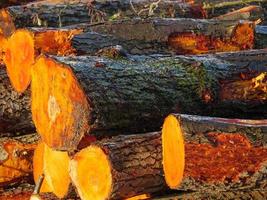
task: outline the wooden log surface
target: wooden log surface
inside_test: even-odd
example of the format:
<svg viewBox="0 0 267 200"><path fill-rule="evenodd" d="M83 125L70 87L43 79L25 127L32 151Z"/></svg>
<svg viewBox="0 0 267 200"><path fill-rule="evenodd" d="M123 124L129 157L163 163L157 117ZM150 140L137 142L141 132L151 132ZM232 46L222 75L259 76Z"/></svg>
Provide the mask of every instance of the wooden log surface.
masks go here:
<svg viewBox="0 0 267 200"><path fill-rule="evenodd" d="M156 1L150 0L132 0L132 7L129 0L124 1L118 0L112 1L108 0L106 1L98 0L89 2L85 0L72 0L68 1L60 0L55 1L49 0L36 2L21 6L8 7L7 9L13 18L17 27L36 26L63 27L63 26L85 22L98 22L123 18L127 17L128 18L136 17L139 15L144 17L150 15L160 17L182 17L205 18L205 11L199 6L192 6L181 1L162 1L149 12L148 8L142 9L146 6ZM145 11L140 13L141 10Z"/></svg>
<svg viewBox="0 0 267 200"><path fill-rule="evenodd" d="M2 136L4 132L5 133L12 133L11 135L15 136L17 134L24 134L33 132L35 129L31 118L30 103L30 90L27 90L24 94L20 94L13 89L6 72L6 70L4 67L0 67L0 80L1 84L0 87L0 131Z"/></svg>
<svg viewBox="0 0 267 200"><path fill-rule="evenodd" d="M98 134L106 130L113 132L126 130L130 133L158 130L164 117L171 112L176 112L216 116L250 118L265 118L265 69L264 61L265 55L264 51L256 57L254 51L249 58L249 52L245 53L247 60L241 63L227 62L212 56L208 58L198 56L192 57L174 57L142 56L116 60L92 57L58 57L48 58L43 56L39 58L34 67L32 83L32 110L34 123L46 144L52 148L70 150L75 148L86 131ZM252 63L253 58L260 63L256 64ZM64 92L60 85L64 81ZM47 83L40 88L40 83ZM61 121L67 122L62 126ZM235 53L231 56L240 56ZM45 82L51 80L52 76L54 81ZM66 101L70 107L66 106Z"/></svg>
<svg viewBox="0 0 267 200"><path fill-rule="evenodd" d="M158 132L135 135L125 135L117 136L99 141L80 151L75 155L71 161L70 174L73 182L76 187L81 199L85 200L89 199L93 196L102 199L120 199L132 197L136 195L160 193L166 190L166 181L169 187L182 191L210 192L231 191L236 191L242 189L256 189L263 190L266 186L266 166L267 159L266 136L266 132L261 134L265 136L265 145L257 144L256 139L247 137L250 133L245 131L247 127L267 127L266 121L243 122L235 120L183 115L172 115L165 119L162 132ZM198 127L205 124L211 131L203 131ZM227 126L232 128L232 133L223 132ZM197 135L207 139L202 141Z"/></svg>

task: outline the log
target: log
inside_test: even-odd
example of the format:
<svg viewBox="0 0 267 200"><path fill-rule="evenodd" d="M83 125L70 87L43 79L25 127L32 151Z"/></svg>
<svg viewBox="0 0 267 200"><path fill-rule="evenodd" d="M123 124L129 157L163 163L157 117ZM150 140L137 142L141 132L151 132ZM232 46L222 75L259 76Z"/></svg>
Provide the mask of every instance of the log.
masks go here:
<svg viewBox="0 0 267 200"><path fill-rule="evenodd" d="M122 135L96 142L76 153L70 163L70 175L73 183L77 189L78 193L82 200L92 199L92 197L99 199L118 199L129 198L137 195L146 194L152 195L156 193L161 193L167 189L166 184L171 188L183 191L210 192L231 191L235 191L239 189L256 189L263 190L266 185L267 152L266 146L254 145L255 140L247 137L245 132L239 132L229 133L221 132L223 123L233 127L245 126L255 126L256 121L242 125L233 121L228 124L222 120L197 116L179 115L170 115L165 120L162 131L144 134L132 135ZM203 121L204 118L206 121L205 125L214 129L210 132L203 132L199 129L197 133L189 131L188 125L197 129L199 121ZM207 140L200 141L194 134L203 135ZM262 121L263 127L267 128L267 121ZM192 124L183 122L191 119Z"/></svg>
<svg viewBox="0 0 267 200"><path fill-rule="evenodd" d="M213 57L175 57L139 56L114 60L105 58L89 57L52 57L40 56L33 68L31 89L32 93L32 99L31 104L33 119L35 125L44 142L51 148L58 150L65 150L70 151L75 150L79 142L85 133L89 132L100 135L109 129L109 133L118 131L132 133L159 130L162 120L168 113L175 112L226 117L255 118L266 118L266 97L265 64L253 65L253 59L248 61L246 65L224 61ZM262 62L266 56L256 57L253 52L251 57ZM239 54L231 54L236 57Z"/></svg>
<svg viewBox="0 0 267 200"><path fill-rule="evenodd" d="M33 170L34 180L36 184L39 178L43 173L44 179L40 189L40 193L51 193L55 194L59 198L64 198L68 193L70 185L69 168L69 157L67 152L63 152L55 151L51 149L44 143L40 142L35 150L33 160Z"/></svg>
<svg viewBox="0 0 267 200"><path fill-rule="evenodd" d="M20 5L34 1L35 0L2 0L0 3L0 8L3 8L9 6L16 5Z"/></svg>
<svg viewBox="0 0 267 200"><path fill-rule="evenodd" d="M250 5L252 6L247 6L237 10L232 11L222 15L215 17L214 18L214 19L223 20L246 20L255 21L259 20L263 21L264 19L264 9L260 6Z"/></svg>
<svg viewBox="0 0 267 200"><path fill-rule="evenodd" d="M14 136L18 134L22 135L23 134L31 133L35 131L35 128L33 123L32 118L30 107L30 90L27 90L25 93L21 94L13 90L12 85L11 85L6 71L4 67L0 67L0 83L1 81L0 90L0 133L11 133L8 135Z"/></svg>
<svg viewBox="0 0 267 200"><path fill-rule="evenodd" d="M255 45L259 48L267 48L267 26L257 26L255 30L256 36Z"/></svg>
<svg viewBox="0 0 267 200"><path fill-rule="evenodd" d="M0 141L0 187L6 187L12 185L18 184L24 182L31 182L32 164L32 159L34 148L36 147L35 143L39 138L34 135L28 135L23 137L13 138L1 138Z"/></svg>
<svg viewBox="0 0 267 200"><path fill-rule="evenodd" d="M21 6L8 7L7 10L14 20L17 27L21 28L33 26L56 27L60 27L75 24L86 22L94 23L104 21L125 18L131 18L139 16L133 11L133 6L136 12L145 11L138 15L145 18L149 15L156 17L182 17L205 18L205 11L199 6L192 6L185 3L181 3L181 1L162 1L149 12L147 5L151 5L155 0L132 0L132 7L129 0L124 1L118 0L106 0L102 1L98 0L89 2L86 0L77 0L67 1L61 0L57 1L47 0L46 1L36 2ZM146 9L142 9L145 7L146 5Z"/></svg>
<svg viewBox="0 0 267 200"><path fill-rule="evenodd" d="M124 20L102 23L90 26L86 24L79 26L85 29L84 33L75 36L72 41L73 45L78 51L76 52L90 54L108 46L120 45L131 54L171 53L182 54L199 54L226 51L235 51L247 49L251 49L254 45L254 24L249 22L228 21L208 20L182 19L164 19L158 18L154 19L138 19Z"/></svg>
<svg viewBox="0 0 267 200"><path fill-rule="evenodd" d="M185 134L185 164L184 168L183 179L181 183L177 184L171 179L166 179L168 186L179 190L192 191L223 191L236 190L240 188L246 189L251 188L264 188L266 185L266 180L264 177L266 176L267 160L267 150L266 146L258 145L254 145L255 138L247 136L247 133L241 132L232 133L216 132L218 131L205 132L195 129L197 132ZM182 126L184 131L183 123L180 115L170 115L165 120L162 131L163 135L163 141L167 134L172 134L173 123L177 122L177 126ZM262 134L266 140L266 132ZM164 152L163 155L163 167L165 163L164 160ZM266 127L266 121L262 124ZM205 140L201 140L200 137L205 138ZM193 121L196 119L192 118L190 119ZM190 136L190 140L186 138Z"/></svg>

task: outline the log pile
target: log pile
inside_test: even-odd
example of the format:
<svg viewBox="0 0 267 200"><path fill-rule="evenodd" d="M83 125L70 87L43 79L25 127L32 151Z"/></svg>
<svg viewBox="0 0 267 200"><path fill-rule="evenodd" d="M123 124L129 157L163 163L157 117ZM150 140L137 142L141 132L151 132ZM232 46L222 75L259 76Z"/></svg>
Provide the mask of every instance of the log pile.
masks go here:
<svg viewBox="0 0 267 200"><path fill-rule="evenodd" d="M169 195L175 198L214 198L225 199L241 196L265 199L267 187L267 49L266 14L267 2L259 0L238 1L234 0L197 1L111 0L65 0L15 1L7 0L0 3L0 54L0 199L80 199L84 200L125 199L166 199Z"/></svg>

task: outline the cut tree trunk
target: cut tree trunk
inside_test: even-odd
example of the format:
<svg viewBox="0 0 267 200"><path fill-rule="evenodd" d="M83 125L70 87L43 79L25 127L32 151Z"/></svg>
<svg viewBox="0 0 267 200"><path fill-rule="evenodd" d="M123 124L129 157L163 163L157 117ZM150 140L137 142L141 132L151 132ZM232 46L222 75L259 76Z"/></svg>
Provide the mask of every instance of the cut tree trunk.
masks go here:
<svg viewBox="0 0 267 200"><path fill-rule="evenodd" d="M259 48L267 48L267 26L257 26L255 30L256 36L255 45Z"/></svg>
<svg viewBox="0 0 267 200"><path fill-rule="evenodd" d="M0 132L4 133L7 132L12 133L11 135L16 136L14 135L21 134L30 133L34 131L35 129L34 125L33 125L30 107L30 90L27 90L24 94L20 94L14 91L11 85L5 69L4 67L0 67L0 83L1 81L0 90Z"/></svg>
<svg viewBox="0 0 267 200"><path fill-rule="evenodd" d="M256 128L259 124L266 129L267 125L266 121L253 121L242 124L237 120L233 120L183 115L171 115L166 118L163 127L162 134L159 132L135 135L125 135L117 136L94 143L78 152L70 162L70 176L82 200L92 199L92 197L99 199L118 199L129 198L137 195L158 193L167 190L166 183L170 188L185 191L203 191L207 192L232 191L240 189L258 189L263 190L266 185L267 154L267 150L266 146L254 145L255 139L247 137L247 132L238 132L240 127L246 128L251 126ZM193 126L195 131L201 123L213 129L207 133L200 130L196 132L190 130ZM235 132L229 133L221 132L226 124L228 127L237 128ZM196 134L200 135L207 140L200 141Z"/></svg>
<svg viewBox="0 0 267 200"><path fill-rule="evenodd" d="M34 150L36 146L36 142L38 138L35 133L34 135L28 135L21 137L15 138L13 139L5 137L6 138L0 138L0 187L10 187L11 185L18 184L24 182L31 182L32 178L31 179L32 167L32 159Z"/></svg>
<svg viewBox="0 0 267 200"><path fill-rule="evenodd" d="M207 20L183 19L165 19L157 18L155 19L140 19L124 20L112 22L107 22L89 26L86 24L77 26L89 31L88 33L79 34L73 38L73 45L77 50L78 52L91 54L105 47L119 44L131 54L171 53L184 54L197 54L222 51L235 51L247 49L251 49L254 45L254 23L248 22L229 21Z"/></svg>
<svg viewBox="0 0 267 200"><path fill-rule="evenodd" d="M255 51L244 53L247 58L244 62L235 61L235 56L241 56L242 52L229 54L228 61L216 58L216 55L184 57L136 56L114 60L105 58L89 57L50 57L40 56L33 68L31 89L32 93L32 112L35 125L44 142L50 147L57 150L75 150L82 136L88 131L99 135L107 130L111 132L122 131L132 133L158 130L164 117L171 112L208 115L212 116L250 118L266 118L266 87L265 50L261 50L259 55L255 57ZM217 55L223 57L222 53Z"/></svg>
<svg viewBox="0 0 267 200"><path fill-rule="evenodd" d="M40 189L40 193L48 193L46 192L54 193L58 198L62 198L68 194L70 184L69 169L69 157L67 152L54 151L48 147L44 142L40 142L34 152L33 165L33 170L34 180L36 184L39 178L43 173L44 179Z"/></svg>
<svg viewBox="0 0 267 200"><path fill-rule="evenodd" d="M89 2L88 0L77 0L67 1L61 0L55 1L51 0L47 0L28 4L23 6L15 6L7 8L11 16L12 16L17 27L41 26L58 27L86 22L94 23L104 21L125 18L131 18L140 16L143 17L153 16L162 17L181 17L204 18L206 14L201 6L193 6L186 3L182 3L181 1L161 1L155 8L155 5L149 13L149 8L143 9L146 5L150 5L156 1L150 0L132 0L132 7L129 0L123 1L117 0L113 1L107 0L102 1L98 0Z"/></svg>
<svg viewBox="0 0 267 200"><path fill-rule="evenodd" d="M185 135L185 162L183 179L180 185L176 184L171 178L166 180L169 186L174 189L190 191L225 191L252 188L266 188L266 183L267 155L266 140L264 146L255 144L255 136L245 132L241 132L237 129L238 132L232 133L218 132L215 127L214 131L203 132L196 127L194 132L187 132ZM174 121L176 121L178 127L181 124L183 130L188 126L183 124L183 116L179 115L171 115L165 119L162 132L163 134L163 149L164 147L164 139L168 134L172 134ZM215 119L215 123L212 123L213 119L206 118L205 120L212 122L211 127L215 125L219 122L221 124L229 122L235 124L242 125L242 120L222 120ZM258 126L256 122L245 121L245 126ZM202 121L201 117L194 117L186 117L194 122L199 120ZM164 149L163 152L163 165L166 170L165 164ZM260 121L259 126L266 126L266 120L262 125ZM266 139L266 132L260 134ZM165 176L167 176L166 171L165 169ZM209 126L209 122L205 124ZM253 136L249 138L247 135Z"/></svg>

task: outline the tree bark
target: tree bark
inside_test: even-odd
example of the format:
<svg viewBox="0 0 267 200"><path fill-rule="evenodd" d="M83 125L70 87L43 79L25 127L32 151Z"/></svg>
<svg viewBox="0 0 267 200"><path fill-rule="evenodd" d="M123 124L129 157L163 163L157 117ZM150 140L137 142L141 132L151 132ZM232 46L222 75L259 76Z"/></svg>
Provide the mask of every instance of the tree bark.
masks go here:
<svg viewBox="0 0 267 200"><path fill-rule="evenodd" d="M11 139L12 138L1 138L0 141L0 187L9 187L13 185L25 182L31 183L32 181L31 172L32 174L32 162L33 152L36 146L37 139L36 134L28 135Z"/></svg>
<svg viewBox="0 0 267 200"><path fill-rule="evenodd" d="M35 0L2 0L0 3L0 8L3 8L9 6L16 5L20 5L28 3L33 1Z"/></svg>
<svg viewBox="0 0 267 200"><path fill-rule="evenodd" d="M43 56L37 61L33 71L32 90L32 107L33 119L38 131L42 136L47 145L52 148L70 150L76 148L83 134L89 131L96 134L101 134L107 130L116 134L116 131L141 132L158 130L164 117L171 112L175 112L226 117L253 118L266 118L266 94L265 89L266 83L265 78L264 51L257 57L253 51L250 60L227 62L212 56L172 57L135 56L124 59L113 60L104 58L88 57L59 57L47 58ZM60 85L61 73L67 76L68 84L72 84L70 91L63 91ZM53 81L47 82L44 87L40 87L40 83L53 77ZM62 127L61 120L68 122ZM232 59L239 54L232 53ZM244 55L250 55L246 51Z"/></svg>
<svg viewBox="0 0 267 200"><path fill-rule="evenodd" d="M11 85L5 69L4 67L0 67L0 83L1 81L0 90L0 132L5 133L13 133L13 137L17 134L21 134L30 133L35 130L31 117L30 102L30 90L27 90L24 94L20 94L14 91Z"/></svg>
<svg viewBox="0 0 267 200"><path fill-rule="evenodd" d="M132 1L135 11L133 9L130 3L130 0L122 1L118 0L114 1L107 0L103 1L98 0L90 2L86 0L60 1L55 2L47 0L28 4L23 6L19 6L9 7L8 10L15 21L16 27L35 26L41 26L58 27L86 22L96 23L97 22L117 19L137 17L139 15L142 17L154 16L163 17L190 17L205 18L205 12L198 6L191 6L185 3L181 3L181 1L163 1L156 5L159 5L149 13L149 9L142 9L146 6L156 1L150 0Z"/></svg>
<svg viewBox="0 0 267 200"><path fill-rule="evenodd" d="M255 44L257 48L262 48L262 49L267 47L267 26L256 26L255 33L256 31L256 39Z"/></svg>
<svg viewBox="0 0 267 200"><path fill-rule="evenodd" d="M177 119L178 125L181 124L183 130L185 130L185 168L182 183L177 188L178 190L195 191L224 191L253 188L262 189L266 187L267 150L266 145L266 122L264 119L262 122L237 120L221 119L195 116L177 115L170 115ZM247 131L250 125L256 127L254 128L261 127L264 128L258 133ZM199 127L203 127L204 123L210 128L198 129ZM231 125L233 129L232 129L231 133L223 132L226 127L226 130L231 130ZM167 128L168 122L166 119L163 127Z"/></svg>
<svg viewBox="0 0 267 200"><path fill-rule="evenodd" d="M72 43L77 52L90 54L108 46L120 45L130 53L135 54L169 53L184 54L197 54L222 51L235 51L247 49L251 49L254 45L254 24L248 22L228 21L206 20L184 19L153 19L139 20L141 19L124 20L113 22L107 22L89 26L85 24L77 27L85 29L85 33L77 35L73 38ZM73 28L76 26L70 26Z"/></svg>

